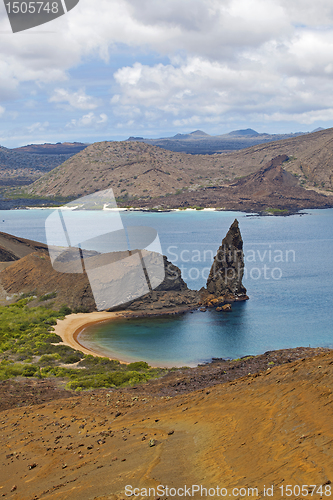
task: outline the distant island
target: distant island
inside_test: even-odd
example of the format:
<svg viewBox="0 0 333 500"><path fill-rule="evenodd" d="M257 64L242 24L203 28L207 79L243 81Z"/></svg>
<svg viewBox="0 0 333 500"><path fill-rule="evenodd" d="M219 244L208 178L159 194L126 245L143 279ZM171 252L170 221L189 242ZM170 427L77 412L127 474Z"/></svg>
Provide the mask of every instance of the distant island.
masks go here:
<svg viewBox="0 0 333 500"><path fill-rule="evenodd" d="M332 206L333 180L331 173L333 166L333 129L320 130L307 134L293 134L290 138L265 142L264 136L251 129L245 129L229 133L228 138L258 140L260 144L230 152L211 154L190 154L171 151L161 146L148 144L139 138L120 142L107 141L86 145L82 144L32 145L21 148L25 153L0 148L0 210L30 206L50 206L63 204L70 200L108 188L112 188L119 207L155 210L197 208L214 208L220 210L238 210L263 214L287 215L308 208L327 208ZM199 130L187 135L177 135L175 141L183 140L193 146L201 141L211 137ZM68 151L66 155L52 154L57 151Z"/></svg>

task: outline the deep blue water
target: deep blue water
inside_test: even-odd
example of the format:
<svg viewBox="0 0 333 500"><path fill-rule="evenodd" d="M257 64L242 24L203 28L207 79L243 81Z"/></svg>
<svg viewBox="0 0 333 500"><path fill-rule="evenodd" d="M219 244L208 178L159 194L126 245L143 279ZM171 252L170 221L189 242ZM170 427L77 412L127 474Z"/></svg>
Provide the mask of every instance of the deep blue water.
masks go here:
<svg viewBox="0 0 333 500"><path fill-rule="evenodd" d="M137 360L142 358L152 364L192 365L217 357L235 358L249 354L257 354L273 349L301 346L324 346L333 347L332 314L333 280L333 209L308 211L302 215L283 217L261 217L231 212L125 213L121 215L125 226L141 225L155 227L159 234L163 251L173 263L182 268L183 276L189 287L197 289L204 285L211 265L211 260L234 218L238 218L243 238L246 264L246 275L244 281L250 300L233 306L233 312L229 314L212 311L190 313L176 317L165 317L119 321L88 328L81 334L80 341L99 350L116 352L120 358ZM3 211L0 215L1 230L24 237L45 242L44 220L52 211L40 210Z"/></svg>

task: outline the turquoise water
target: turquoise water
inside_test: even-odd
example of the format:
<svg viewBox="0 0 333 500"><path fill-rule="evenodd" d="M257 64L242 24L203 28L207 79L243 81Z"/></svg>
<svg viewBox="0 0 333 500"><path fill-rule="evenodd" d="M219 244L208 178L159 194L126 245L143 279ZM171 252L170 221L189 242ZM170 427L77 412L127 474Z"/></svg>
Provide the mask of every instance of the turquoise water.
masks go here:
<svg viewBox="0 0 333 500"><path fill-rule="evenodd" d="M123 213L121 217L125 226L142 225L155 227L159 234L163 251L173 263L182 268L183 276L190 288L198 289L205 284L213 256L234 219L238 218L244 242L246 273L244 280L250 300L233 306L233 312L229 314L217 313L213 311L188 313L182 316L126 320L103 324L85 329L79 338L82 343L105 353L114 352L121 358L134 360L143 359L152 364L169 365L193 365L217 357L235 358L249 354L257 354L273 349L301 346L324 346L333 347L332 314L333 280L333 209L308 211L302 215L286 217L261 217L232 212ZM45 242L44 221L51 211L41 210L1 212L2 231Z"/></svg>

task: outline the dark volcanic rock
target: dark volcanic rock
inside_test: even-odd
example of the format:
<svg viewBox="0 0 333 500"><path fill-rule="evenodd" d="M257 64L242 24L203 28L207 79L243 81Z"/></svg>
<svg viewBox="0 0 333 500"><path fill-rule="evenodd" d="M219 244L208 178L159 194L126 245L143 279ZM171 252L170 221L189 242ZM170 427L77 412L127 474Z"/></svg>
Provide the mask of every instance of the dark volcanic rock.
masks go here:
<svg viewBox="0 0 333 500"><path fill-rule="evenodd" d="M184 281L181 276L181 270L176 266L170 262L168 260L166 256L163 256L164 260L165 273L165 277L163 281L155 290L158 291L183 291L188 290L187 284Z"/></svg>
<svg viewBox="0 0 333 500"><path fill-rule="evenodd" d="M17 294L24 293L38 296L29 305L39 305L41 300L47 300L49 304L57 308L66 305L75 311L83 311L88 312L96 310L96 305L91 287L86 273L75 273L73 265L75 258L70 251L60 258L58 263L61 267L55 269L51 264L45 245L27 240L20 240L4 233L0 233L0 254L4 260L13 260L12 264L0 273L0 283L7 294ZM165 314L184 312L197 307L204 301L204 305L211 307L217 306L234 301L247 299L246 290L242 284L243 270L244 272L243 244L237 220L235 220L223 241L214 260L207 283L207 288L200 291L190 290L182 278L180 269L174 265L164 256L164 262L165 276L163 282L155 289L133 301L121 304L111 310L129 310L138 312L138 315ZM90 261L90 268L96 268L112 261L118 260L122 257L120 252L114 252L103 254L92 252L84 262ZM127 279L131 279L130 272Z"/></svg>
<svg viewBox="0 0 333 500"><path fill-rule="evenodd" d="M180 311L190 309L198 305L200 295L198 291L188 289L187 285L182 278L180 269L174 265L164 256L165 278L161 284L156 289L126 306L126 309L137 311L155 311L161 314L164 312L173 311Z"/></svg>
<svg viewBox="0 0 333 500"><path fill-rule="evenodd" d="M207 282L207 292L217 297L227 296L227 300L243 300L247 299L246 290L242 283L244 267L243 242L239 228L237 219L235 219L221 245L214 259Z"/></svg>

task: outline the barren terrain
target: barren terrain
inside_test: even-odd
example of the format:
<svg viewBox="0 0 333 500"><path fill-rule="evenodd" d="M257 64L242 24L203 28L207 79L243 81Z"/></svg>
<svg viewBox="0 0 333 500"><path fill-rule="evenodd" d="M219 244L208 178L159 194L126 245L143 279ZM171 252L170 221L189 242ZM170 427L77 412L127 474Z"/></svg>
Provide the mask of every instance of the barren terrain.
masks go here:
<svg viewBox="0 0 333 500"><path fill-rule="evenodd" d="M70 196L77 197L111 187L119 201L129 205L135 202L151 201L166 197L165 204L170 195L190 196L199 202L203 188L224 188L243 177L258 171L274 158L280 155L287 155L289 159L282 166L295 177L298 187L320 190L324 194L329 194L333 188L332 170L333 166L333 129L325 130L288 139L255 146L228 154L202 155L192 155L167 151L155 146L151 146L141 142L105 142L95 143L68 160L63 164L42 177L29 187L28 192L36 196Z"/></svg>
<svg viewBox="0 0 333 500"><path fill-rule="evenodd" d="M213 498L217 498L216 488L227 488L227 496L232 495L232 488L257 488L259 494L254 498L264 498L264 488L274 486L274 498L291 498L280 487L303 485L313 498L331 497L317 492L330 492L333 473L333 460L332 449L333 355L331 351L325 351L313 358L308 358L300 352L297 360L278 366L271 362L262 366L263 371L257 373L244 363L242 377L224 382L222 366L215 373L215 385L208 389L204 386L192 392L190 370L175 372L154 383L129 389L92 391L50 401L46 395L29 406L7 408L1 411L1 431L0 493L7 498L23 500L42 499L118 500L125 499L125 487L154 488L160 485L176 488L195 485L216 489ZM144 492L135 498L164 498L152 491L145 496ZM187 382L186 392L176 396L176 388ZM162 389L171 385L173 390L168 397ZM42 381L34 389L42 392ZM244 498L245 495L235 494L233 498ZM193 369L205 371L208 367Z"/></svg>

